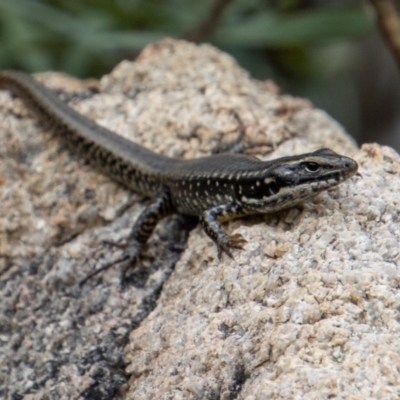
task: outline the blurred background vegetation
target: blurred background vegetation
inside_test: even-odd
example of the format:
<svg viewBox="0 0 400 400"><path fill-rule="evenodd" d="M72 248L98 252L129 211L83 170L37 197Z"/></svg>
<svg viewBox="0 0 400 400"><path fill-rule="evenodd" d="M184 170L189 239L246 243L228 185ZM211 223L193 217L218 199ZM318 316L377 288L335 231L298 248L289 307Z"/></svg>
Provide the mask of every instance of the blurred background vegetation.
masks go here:
<svg viewBox="0 0 400 400"><path fill-rule="evenodd" d="M362 0L109 0L0 0L0 69L10 68L33 72L48 70L59 70L78 77L98 77L108 72L122 59L133 59L148 44L166 36L210 43L234 56L241 66L249 70L253 77L260 79L274 79L284 92L308 98L318 107L324 109L340 122L359 142L374 141L400 148L400 124L398 114L400 99L400 82L397 70L392 58L378 34L370 10Z"/></svg>

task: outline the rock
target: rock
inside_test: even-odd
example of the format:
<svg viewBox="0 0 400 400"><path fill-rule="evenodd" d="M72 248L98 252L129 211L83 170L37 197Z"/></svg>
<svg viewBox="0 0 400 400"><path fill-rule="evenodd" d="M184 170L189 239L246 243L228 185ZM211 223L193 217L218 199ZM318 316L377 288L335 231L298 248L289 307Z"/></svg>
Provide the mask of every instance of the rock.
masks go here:
<svg viewBox="0 0 400 400"><path fill-rule="evenodd" d="M118 257L122 251L102 241L122 241L129 233L130 226L144 205L140 197L110 180L71 152L51 130L45 130L26 107L7 92L0 91L0 134L3 145L0 149L0 263L1 273L0 360L0 397L128 399L172 398L176 399L351 398L394 398L400 393L399 350L399 227L400 158L392 149L370 144L359 149L336 122L305 100L281 95L274 83L253 81L230 57L208 45L196 45L169 39L148 46L135 62L123 62L99 82L80 82L58 74L43 74L37 78L58 91L79 112L126 137L165 155L190 158L209 154L219 141L228 141L238 133L238 124L231 111L238 113L246 128L246 141L261 144L251 151L264 159L302 153L326 146L357 159L363 178L355 178L298 207L271 215L250 217L223 224L228 233L241 233L248 242L244 249L218 261L214 244L198 226L188 234L194 223L176 216L161 223L148 245L148 255L121 285L118 265L79 287L78 282L93 270Z"/></svg>

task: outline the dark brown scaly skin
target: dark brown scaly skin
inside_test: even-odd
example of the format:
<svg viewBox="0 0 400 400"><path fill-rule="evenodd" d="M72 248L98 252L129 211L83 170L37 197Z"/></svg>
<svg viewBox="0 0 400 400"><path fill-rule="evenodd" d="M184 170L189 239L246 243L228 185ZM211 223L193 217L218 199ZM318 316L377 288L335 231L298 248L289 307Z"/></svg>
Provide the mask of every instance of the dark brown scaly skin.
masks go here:
<svg viewBox="0 0 400 400"><path fill-rule="evenodd" d="M18 96L67 141L72 150L77 152L115 179L135 191L155 199L142 213L131 230L130 240L134 244L130 246L129 257L135 258L161 219L175 212L200 217L200 221L207 235L212 238L217 245L219 252L223 251L230 255L230 248L240 248L245 241L240 235L229 236L221 230L220 222L250 214L275 212L298 204L340 183L357 173L358 165L353 159L340 155L329 149L321 149L314 152L296 156L286 157L264 162L254 157L237 154L218 154L191 160L174 159L150 151L100 126L76 112L64 103L51 91L26 74L13 71L1 71L0 76L0 89L10 90Z"/></svg>

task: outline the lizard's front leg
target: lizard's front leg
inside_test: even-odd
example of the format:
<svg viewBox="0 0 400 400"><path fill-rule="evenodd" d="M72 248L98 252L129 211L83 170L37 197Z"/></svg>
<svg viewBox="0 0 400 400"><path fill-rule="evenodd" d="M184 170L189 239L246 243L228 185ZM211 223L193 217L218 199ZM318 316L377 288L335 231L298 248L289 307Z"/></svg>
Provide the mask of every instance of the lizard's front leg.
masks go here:
<svg viewBox="0 0 400 400"><path fill-rule="evenodd" d="M232 219L237 218L244 215L240 206L235 204L226 204L224 205L217 206L203 212L200 218L200 222L207 235L216 243L218 250L218 258L220 258L222 252L227 253L232 259L233 257L230 251L231 248L236 248L241 249L246 242L244 238L239 233L231 236L225 233L222 229L220 223Z"/></svg>

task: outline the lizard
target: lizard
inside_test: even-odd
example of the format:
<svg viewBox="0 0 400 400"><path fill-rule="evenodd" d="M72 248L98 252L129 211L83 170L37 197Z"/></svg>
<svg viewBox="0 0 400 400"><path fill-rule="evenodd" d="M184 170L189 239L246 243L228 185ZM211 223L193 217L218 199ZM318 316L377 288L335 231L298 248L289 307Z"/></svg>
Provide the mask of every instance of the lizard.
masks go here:
<svg viewBox="0 0 400 400"><path fill-rule="evenodd" d="M240 234L229 235L221 228L221 223L247 215L271 213L295 206L341 183L357 173L358 165L354 159L339 154L326 147L312 152L265 161L245 154L223 153L192 159L173 158L158 154L123 137L99 125L75 111L58 98L56 94L29 75L18 71L0 71L0 89L8 90L17 96L57 133L63 137L71 149L87 159L98 168L130 189L152 199L149 205L142 211L131 229L125 254L119 261L137 258L159 221L174 213L197 216L205 232L216 244L219 256L224 252L232 257L231 249L241 249L246 242Z"/></svg>

